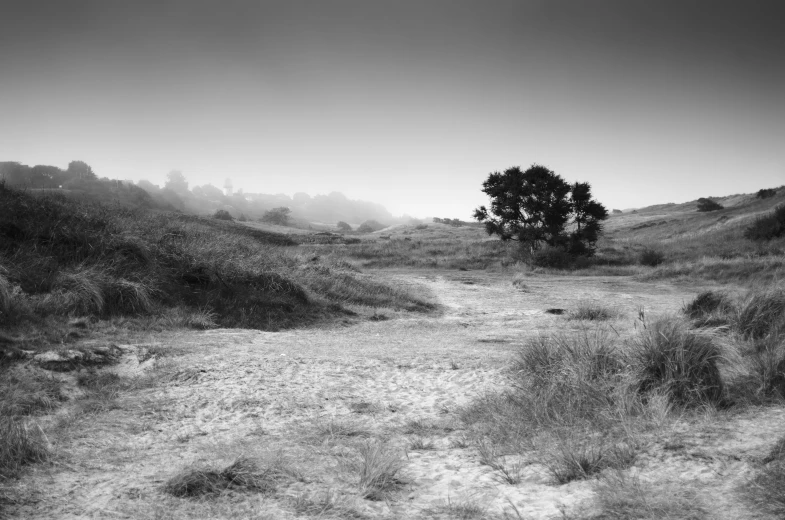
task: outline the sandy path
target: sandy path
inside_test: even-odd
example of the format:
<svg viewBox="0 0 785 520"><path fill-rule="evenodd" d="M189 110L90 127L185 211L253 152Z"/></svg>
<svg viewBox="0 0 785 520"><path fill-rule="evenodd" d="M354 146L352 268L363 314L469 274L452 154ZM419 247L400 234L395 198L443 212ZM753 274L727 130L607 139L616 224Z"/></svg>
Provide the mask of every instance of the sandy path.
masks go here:
<svg viewBox="0 0 785 520"><path fill-rule="evenodd" d="M544 312L547 308L572 308L580 301L591 300L615 307L623 314L614 326L631 330L642 306L649 316L678 310L696 290L640 283L620 278L531 277L523 291L512 286L508 277L482 272L389 272L382 274L395 284L425 284L445 307L442 317L398 316L390 320L340 328L269 333L253 331L220 330L159 335L127 348L142 350L148 345L187 351L184 355L156 360L158 371L167 375L156 387L124 393L113 410L74 419L66 429L57 465L37 468L18 485L29 498L9 510L19 518L293 518L291 502L298 494L337 490L349 495L356 484L340 461L352 442L342 444L318 433L335 421L351 424L408 452L403 474L409 482L394 500L375 502L353 498L353 510L373 518L449 518L445 504L478 503L490 515L501 515L513 505L527 518L555 518L591 497L590 485L584 481L553 487L540 467L528 466L519 485L503 484L496 472L480 464L475 450L460 443L461 432L453 412L483 391L503 385L505 362L528 335L581 326ZM226 496L211 502L176 499L161 493L162 483L190 462L230 461L238 455L265 456L285 452L306 477L282 487L274 497ZM421 435L406 433L413 420L437 426ZM433 443L431 450L406 449L417 436Z"/></svg>

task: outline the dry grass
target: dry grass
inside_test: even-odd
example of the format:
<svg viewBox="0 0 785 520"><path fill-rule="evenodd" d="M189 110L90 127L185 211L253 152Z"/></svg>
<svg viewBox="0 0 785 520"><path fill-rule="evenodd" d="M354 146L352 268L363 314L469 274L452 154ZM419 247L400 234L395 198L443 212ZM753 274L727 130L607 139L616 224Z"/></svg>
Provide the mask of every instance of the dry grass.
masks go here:
<svg viewBox="0 0 785 520"><path fill-rule="evenodd" d="M23 466L30 463L41 462L47 459L49 455L46 438L38 426L23 418L4 415L0 415L0 481L18 476Z"/></svg>
<svg viewBox="0 0 785 520"><path fill-rule="evenodd" d="M777 518L785 517L785 438L781 438L772 449L767 457L763 459L762 466L757 473L742 489L745 498L760 511L767 513Z"/></svg>
<svg viewBox="0 0 785 520"><path fill-rule="evenodd" d="M348 499L335 490L327 490L320 493L308 493L304 492L298 495L291 500L291 506L296 514L310 517L325 518L355 519L360 520L368 517L353 507Z"/></svg>
<svg viewBox="0 0 785 520"><path fill-rule="evenodd" d="M569 311L568 315L568 319L574 320L603 321L612 319L618 317L618 312L605 306L596 303L586 302L582 302L574 309Z"/></svg>
<svg viewBox="0 0 785 520"><path fill-rule="evenodd" d="M679 482L649 482L622 472L611 472L604 475L597 483L594 488L601 513L589 517L598 520L626 520L630 519L649 520L702 520L710 518L707 507L702 502L700 492L693 486Z"/></svg>
<svg viewBox="0 0 785 520"><path fill-rule="evenodd" d="M222 493L230 489L251 491L268 494L274 493L279 483L287 478L287 473L280 461L267 466L260 466L257 462L247 458L239 458L221 470L208 466L199 466L187 468L169 479L164 486L164 492L177 497L192 497L214 496Z"/></svg>
<svg viewBox="0 0 785 520"><path fill-rule="evenodd" d="M367 441L360 445L357 451L358 457L352 464L353 468L356 472L359 480L358 484L362 497L373 501L384 500L397 491L407 482L401 478L400 473L404 466L404 461L399 451L379 441Z"/></svg>
<svg viewBox="0 0 785 520"><path fill-rule="evenodd" d="M649 324L640 333L633 344L632 356L638 368L637 380L640 391L645 392L656 390L664 391L674 403L689 406L720 403L724 395L724 385L719 366L724 358L723 350L719 347L716 335L708 331L691 331L683 321L673 318L664 318Z"/></svg>

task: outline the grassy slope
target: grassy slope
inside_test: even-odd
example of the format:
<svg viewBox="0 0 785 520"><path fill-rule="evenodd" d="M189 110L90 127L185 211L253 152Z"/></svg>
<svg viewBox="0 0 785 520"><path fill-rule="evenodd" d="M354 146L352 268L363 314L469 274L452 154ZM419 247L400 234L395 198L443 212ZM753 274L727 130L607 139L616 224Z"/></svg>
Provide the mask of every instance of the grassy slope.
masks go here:
<svg viewBox="0 0 785 520"><path fill-rule="evenodd" d="M0 186L0 327L8 330L39 326L42 319L82 316L158 316L174 312L201 316L197 323L268 329L276 329L312 323L324 317L346 314L346 305L422 310L433 308L429 302L399 289L384 285L358 273L349 264L324 262L310 255L301 255L294 241L285 235L271 233L228 222L182 214L127 209L71 200L51 194L34 196Z"/></svg>

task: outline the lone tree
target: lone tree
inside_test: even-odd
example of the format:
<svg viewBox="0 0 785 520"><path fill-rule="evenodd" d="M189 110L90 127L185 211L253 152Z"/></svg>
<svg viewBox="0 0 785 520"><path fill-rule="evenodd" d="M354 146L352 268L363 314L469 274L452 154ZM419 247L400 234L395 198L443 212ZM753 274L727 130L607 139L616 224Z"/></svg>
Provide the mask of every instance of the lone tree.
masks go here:
<svg viewBox="0 0 785 520"><path fill-rule="evenodd" d="M290 212L292 211L287 207L277 207L265 212L261 219L264 222L270 223L278 225L285 226L289 224Z"/></svg>
<svg viewBox="0 0 785 520"><path fill-rule="evenodd" d="M604 206L591 198L591 189L588 183L567 183L563 178L544 166L533 165L523 172L519 167L509 168L502 173L492 172L483 184L483 190L491 199L490 211L483 205L475 210L474 219L485 223L487 233L497 235L503 240L516 240L529 246L532 251L540 249L543 244L564 249L571 254L589 256L594 253L594 248L602 229L600 222L608 217L608 211Z"/></svg>

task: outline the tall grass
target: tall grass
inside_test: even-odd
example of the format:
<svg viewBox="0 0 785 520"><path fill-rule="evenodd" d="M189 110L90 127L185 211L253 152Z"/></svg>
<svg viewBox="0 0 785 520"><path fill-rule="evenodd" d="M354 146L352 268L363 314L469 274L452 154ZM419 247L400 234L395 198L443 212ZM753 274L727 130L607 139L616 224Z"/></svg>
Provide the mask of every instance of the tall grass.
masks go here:
<svg viewBox="0 0 785 520"><path fill-rule="evenodd" d="M0 326L35 322L49 316L162 316L171 309L182 308L188 313L207 312L218 326L276 329L307 324L349 312L342 306L352 304L370 307L427 311L435 307L427 298L403 288L387 286L346 267L346 262L318 261L297 253L297 244L287 237L228 222L188 215L110 208L97 203L77 202L56 195L36 197L0 186L0 265L6 266L0 273Z"/></svg>
<svg viewBox="0 0 785 520"><path fill-rule="evenodd" d="M639 388L643 393L653 390L664 391L673 402L681 405L718 404L723 398L724 385L719 366L723 359L723 352L717 343L715 335L709 332L690 330L684 322L670 317L650 323L639 335L633 345L632 355L638 368L637 377Z"/></svg>

